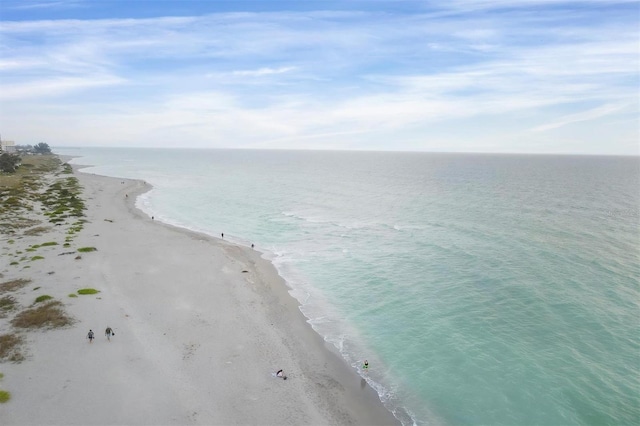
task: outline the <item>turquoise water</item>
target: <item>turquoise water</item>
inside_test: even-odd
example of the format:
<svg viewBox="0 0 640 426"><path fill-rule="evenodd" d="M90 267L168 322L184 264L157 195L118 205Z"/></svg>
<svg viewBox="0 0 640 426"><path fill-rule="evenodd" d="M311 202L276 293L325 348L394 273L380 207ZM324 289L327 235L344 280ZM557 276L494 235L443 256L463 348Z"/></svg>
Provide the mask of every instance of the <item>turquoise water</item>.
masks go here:
<svg viewBox="0 0 640 426"><path fill-rule="evenodd" d="M371 367L366 379L377 389L383 401L405 424L490 425L640 424L640 160L636 157L598 157L395 153L204 150L60 149L56 153L83 156L74 163L95 165L88 171L111 176L143 179L154 185L154 190L139 199L139 206L162 221L227 238L265 251L291 287L315 330L339 348L347 361L357 369L366 357Z"/></svg>

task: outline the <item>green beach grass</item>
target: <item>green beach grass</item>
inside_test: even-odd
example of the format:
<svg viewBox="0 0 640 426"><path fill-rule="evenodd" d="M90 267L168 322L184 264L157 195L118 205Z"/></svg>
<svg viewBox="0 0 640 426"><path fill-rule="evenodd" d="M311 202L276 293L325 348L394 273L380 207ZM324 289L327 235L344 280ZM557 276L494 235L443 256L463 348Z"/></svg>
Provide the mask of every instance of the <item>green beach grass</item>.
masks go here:
<svg viewBox="0 0 640 426"><path fill-rule="evenodd" d="M82 189L77 178L69 176L74 170L67 164L62 165L60 159L55 155L22 155L22 164L14 174L0 173L0 239L3 243L3 249L8 251L10 246L21 243L17 254L3 253L13 259L8 265L21 267L15 268L13 272L20 272L22 276L0 280L0 328L4 334L0 334L0 362L22 362L25 358L22 348L27 342L25 333L34 329L47 330L71 325L76 321L65 312L64 305L47 294L37 296L31 306L25 307L19 305L17 295L32 281L28 275L30 266L24 263L45 259L33 252L41 252L48 247L60 246L63 242L57 242L58 237L46 234L55 229L53 225L62 227L61 231L69 236L64 241L68 246L83 228L85 204L81 197ZM26 237L32 237L27 241L32 242L34 237L42 238L42 242L30 245L20 240ZM0 394L0 402L7 402L10 397L9 392L2 390ZM33 292L40 289L40 285L32 287ZM50 270L49 275L56 272Z"/></svg>
<svg viewBox="0 0 640 426"><path fill-rule="evenodd" d="M49 300L53 299L53 297L49 295L42 295L40 296L39 296L35 299L34 304L43 302Z"/></svg>

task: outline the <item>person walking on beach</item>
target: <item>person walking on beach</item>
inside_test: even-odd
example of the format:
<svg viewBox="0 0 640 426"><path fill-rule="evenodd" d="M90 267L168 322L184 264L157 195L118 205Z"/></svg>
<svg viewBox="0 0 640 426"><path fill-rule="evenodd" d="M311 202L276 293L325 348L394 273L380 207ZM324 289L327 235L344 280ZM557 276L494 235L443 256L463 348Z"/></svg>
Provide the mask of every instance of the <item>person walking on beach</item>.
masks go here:
<svg viewBox="0 0 640 426"><path fill-rule="evenodd" d="M115 335L110 327L107 327L105 331L105 335L110 342L110 337L113 335Z"/></svg>
<svg viewBox="0 0 640 426"><path fill-rule="evenodd" d="M92 342L94 338L94 332L90 329L88 333L87 338L88 338L90 343L92 343Z"/></svg>

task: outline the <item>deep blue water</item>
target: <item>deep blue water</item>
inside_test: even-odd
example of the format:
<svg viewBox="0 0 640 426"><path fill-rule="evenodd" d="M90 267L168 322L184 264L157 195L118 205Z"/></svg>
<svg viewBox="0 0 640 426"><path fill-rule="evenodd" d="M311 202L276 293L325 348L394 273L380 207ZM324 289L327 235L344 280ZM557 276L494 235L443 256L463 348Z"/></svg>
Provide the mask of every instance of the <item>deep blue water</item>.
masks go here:
<svg viewBox="0 0 640 426"><path fill-rule="evenodd" d="M350 152L59 148L55 153L82 156L74 163L95 165L90 172L119 177L144 179L154 185L154 190L139 199L139 205L155 219L233 240L265 251L292 288L313 328L340 349L348 363L359 369L363 358L371 365L367 378L386 404L405 424L506 425L640 424L640 158L632 157L547 156Z"/></svg>

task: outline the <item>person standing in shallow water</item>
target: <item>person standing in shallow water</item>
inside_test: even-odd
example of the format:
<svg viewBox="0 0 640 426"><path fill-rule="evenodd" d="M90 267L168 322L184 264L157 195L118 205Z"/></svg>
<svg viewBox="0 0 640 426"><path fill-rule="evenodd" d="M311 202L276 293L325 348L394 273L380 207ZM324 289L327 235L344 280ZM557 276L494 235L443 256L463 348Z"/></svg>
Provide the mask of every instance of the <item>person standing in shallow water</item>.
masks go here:
<svg viewBox="0 0 640 426"><path fill-rule="evenodd" d="M224 233L221 233L221 238L224 239Z"/></svg>

